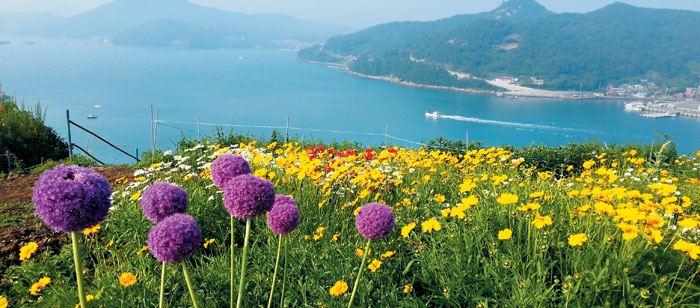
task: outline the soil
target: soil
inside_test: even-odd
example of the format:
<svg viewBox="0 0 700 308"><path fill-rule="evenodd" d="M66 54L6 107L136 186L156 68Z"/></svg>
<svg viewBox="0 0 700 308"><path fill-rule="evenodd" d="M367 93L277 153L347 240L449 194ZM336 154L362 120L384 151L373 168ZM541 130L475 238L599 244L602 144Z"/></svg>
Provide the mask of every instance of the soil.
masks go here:
<svg viewBox="0 0 700 308"><path fill-rule="evenodd" d="M10 266L20 264L19 255L20 247L32 241L37 243L39 247L35 254L44 251L56 252L63 245L68 243L68 237L62 233L56 233L43 223L33 212L33 205L31 200L34 184L40 175L22 175L12 174L6 178L0 180L0 277L4 276L4 270ZM116 179L123 177L133 180L133 170L123 167L97 167L92 168L101 174L109 181L110 185L114 185ZM0 281L0 286L4 282Z"/></svg>

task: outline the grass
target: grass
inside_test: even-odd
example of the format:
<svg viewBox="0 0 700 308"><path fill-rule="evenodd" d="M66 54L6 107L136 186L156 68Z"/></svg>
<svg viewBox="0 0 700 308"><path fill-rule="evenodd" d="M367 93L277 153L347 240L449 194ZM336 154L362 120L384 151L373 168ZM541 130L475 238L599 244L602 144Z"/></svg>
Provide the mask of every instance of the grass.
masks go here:
<svg viewBox="0 0 700 308"><path fill-rule="evenodd" d="M588 146L574 157L586 163L573 167L561 166L556 173L532 167L536 162L519 159L518 153L497 148L474 150L465 155L433 151L375 149L371 154L360 148L342 158L330 154L329 147L308 149L308 144L255 142L243 137L221 136L228 143L183 141L175 155L157 152L154 166L144 162L136 166L136 179L116 186L112 211L97 233L82 237L87 294L95 295L94 304L103 307L156 307L158 300L161 264L146 251L140 253L152 224L141 212L138 199L147 186L159 180L177 184L188 192L189 206L187 213L197 219L204 240L214 239L213 243L185 261L202 307L223 307L229 305L229 216L222 203L221 193L211 184L209 165L221 153L242 154L248 159L255 174L272 180L277 193L292 195L300 206L301 222L298 229L283 238L288 244L288 260L284 307L339 307L348 304L349 291L337 297L328 292L338 280L352 285L361 261L355 251L365 245L365 239L358 235L354 223L354 211L368 202L381 202L391 206L396 218L395 230L384 240L374 241L368 259L383 262L376 272L365 268L354 302L356 307L659 307L697 307L700 303L700 288L697 281L700 268L691 254L675 249L679 239L698 244L698 229L678 226L684 220L698 221L700 193L697 153L667 162L643 160L625 148L593 152ZM59 252L39 254L8 270L0 294L10 300L11 307L40 304L47 307L67 307L77 303L70 248L67 244ZM252 220L244 307L266 306L269 294L278 239L268 228L264 216ZM179 265L167 267L165 293L166 307L186 307L192 305ZM236 269L240 263L245 222L237 220L234 240ZM28 293L30 286L46 275L52 281L37 297ZM138 282L129 288L119 285L119 274L133 272ZM553 223L539 230L531 223L537 215L549 216ZM569 237L582 232L589 238L580 246L571 246ZM498 200L505 192L518 196L518 202L503 205ZM435 218L441 229L423 232L423 223ZM505 228L512 230L512 238L500 241L496 235ZM279 274L274 302L278 302L283 273ZM471 195L479 199L477 204L465 207ZM415 222L415 229L403 235L403 228ZM523 209L529 203L540 205L536 210ZM386 252L396 252L392 257L382 257ZM557 159L550 152L546 159Z"/></svg>

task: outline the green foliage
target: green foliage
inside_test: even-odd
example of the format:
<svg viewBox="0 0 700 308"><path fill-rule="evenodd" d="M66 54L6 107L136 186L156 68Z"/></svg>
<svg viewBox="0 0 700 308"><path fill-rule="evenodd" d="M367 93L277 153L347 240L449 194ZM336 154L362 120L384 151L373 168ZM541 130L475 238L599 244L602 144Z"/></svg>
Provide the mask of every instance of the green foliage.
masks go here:
<svg viewBox="0 0 700 308"><path fill-rule="evenodd" d="M39 164L42 159L62 159L68 156L68 145L58 135L53 128L48 127L44 124L45 110L42 111L41 105L37 103L35 107L31 108L27 107L23 104L18 106L14 99L10 99L0 102L0 150L0 154L5 154L5 150L11 152L17 160L17 164L24 167L33 166ZM0 164L0 170L8 172L6 165Z"/></svg>
<svg viewBox="0 0 700 308"><path fill-rule="evenodd" d="M29 170L29 174L35 175L43 173L43 172L61 164L68 165L77 165L87 167L91 167L98 166L98 163L90 158L82 155L76 154L70 158L62 160L57 161L51 160L46 161L45 163L34 168Z"/></svg>
<svg viewBox="0 0 700 308"><path fill-rule="evenodd" d="M350 70L366 74L381 76L393 75L405 80L434 85L454 85L445 81L448 70L464 72L483 78L492 78L501 75L530 77L536 77L545 81L543 86L528 84L528 86L559 90L597 90L610 84L633 83L645 78L662 87L696 87L700 81L700 44L689 43L697 41L696 29L700 28L700 12L639 8L618 2L593 12L582 14L552 14L532 0L505 1L503 6L488 13L465 15L429 22L403 22L376 26L348 35L331 38L321 49L315 46L315 52L300 51L300 57L313 57L327 52L338 55L359 57ZM515 10L520 13L508 16L503 13ZM411 63L409 55L422 62Z"/></svg>

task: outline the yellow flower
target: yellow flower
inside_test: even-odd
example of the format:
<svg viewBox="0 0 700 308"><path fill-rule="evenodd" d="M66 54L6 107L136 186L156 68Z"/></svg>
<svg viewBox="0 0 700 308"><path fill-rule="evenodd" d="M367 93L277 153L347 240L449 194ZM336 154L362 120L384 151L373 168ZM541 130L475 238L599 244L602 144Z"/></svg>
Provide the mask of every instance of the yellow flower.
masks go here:
<svg viewBox="0 0 700 308"><path fill-rule="evenodd" d="M435 219L433 217L432 219L425 221L421 224L423 233L432 233L433 230L437 231L441 231L441 226L439 222Z"/></svg>
<svg viewBox="0 0 700 308"><path fill-rule="evenodd" d="M443 209L441 212L441 215L444 217L449 217L451 214L452 210L448 208L447 209Z"/></svg>
<svg viewBox="0 0 700 308"><path fill-rule="evenodd" d="M584 233L579 233L577 234L573 234L568 237L568 241L569 245L573 247L578 246L582 246L588 239L587 235Z"/></svg>
<svg viewBox="0 0 700 308"><path fill-rule="evenodd" d="M212 238L208 240L204 243L203 242L203 247L205 248L209 248L207 247L214 242L216 241L214 240L216 239Z"/></svg>
<svg viewBox="0 0 700 308"><path fill-rule="evenodd" d="M697 245L692 243L687 242L681 239L680 239L674 244L673 248L676 250L682 251L688 253L691 258L693 259L697 259L700 254L700 246Z"/></svg>
<svg viewBox="0 0 700 308"><path fill-rule="evenodd" d="M460 194L461 193L469 192L470 191L476 187L476 183L470 179L465 179L462 184L459 185L460 190Z"/></svg>
<svg viewBox="0 0 700 308"><path fill-rule="evenodd" d="M504 205L517 203L519 199L518 196L510 193L503 193L497 200L498 203Z"/></svg>
<svg viewBox="0 0 700 308"><path fill-rule="evenodd" d="M86 302L90 302L90 301L94 300L94 296L89 294L85 296ZM75 307L75 308L79 308L80 307L80 303L77 303Z"/></svg>
<svg viewBox="0 0 700 308"><path fill-rule="evenodd" d="M396 254L396 251L389 251L385 252L385 253L381 255L381 259L385 259L393 256Z"/></svg>
<svg viewBox="0 0 700 308"><path fill-rule="evenodd" d="M30 259L32 254L37 250L38 246L39 245L35 242L30 242L20 248L20 259L21 261Z"/></svg>
<svg viewBox="0 0 700 308"><path fill-rule="evenodd" d="M105 251L109 249L112 245L113 247L114 242L113 240L109 240L111 241L106 245L104 249Z"/></svg>
<svg viewBox="0 0 700 308"><path fill-rule="evenodd" d="M6 298L2 296L0 296L0 308L7 308L8 306L8 302L7 298Z"/></svg>
<svg viewBox="0 0 700 308"><path fill-rule="evenodd" d="M535 226L537 229L541 229L545 227L546 226L552 225L552 220L550 216L542 216L541 217L539 213L536 213L536 217L535 218L532 222L531 224Z"/></svg>
<svg viewBox="0 0 700 308"><path fill-rule="evenodd" d="M404 238L407 238L411 231L416 227L416 223L414 222L412 222L407 225L403 227L402 226L401 233Z"/></svg>
<svg viewBox="0 0 700 308"><path fill-rule="evenodd" d="M141 193L137 192L138 193L134 193L131 197L131 200L138 200L141 195Z"/></svg>
<svg viewBox="0 0 700 308"><path fill-rule="evenodd" d="M538 191L539 192L534 192L529 195L529 197L534 199L539 198L543 196L544 196L544 192Z"/></svg>
<svg viewBox="0 0 700 308"><path fill-rule="evenodd" d="M330 295L337 296L339 296L343 294L348 290L348 286L346 282L342 281L338 281L331 287L330 291Z"/></svg>
<svg viewBox="0 0 700 308"><path fill-rule="evenodd" d="M136 283L136 278L134 274L130 272L126 272L122 274L121 274L119 278L119 281L122 286L127 287L128 287Z"/></svg>
<svg viewBox="0 0 700 308"><path fill-rule="evenodd" d="M468 209L477 204L479 201L478 197L474 195L471 195L467 198L463 198L461 199L462 205L466 207L466 209Z"/></svg>
<svg viewBox="0 0 700 308"><path fill-rule="evenodd" d="M41 278L38 282L33 284L30 289L29 292L33 295L38 295L39 292L52 281L51 280L50 278L45 276L46 277Z"/></svg>
<svg viewBox="0 0 700 308"><path fill-rule="evenodd" d="M638 235L638 228L637 226L625 223L620 223L616 225L623 231L623 239L626 240L631 240L637 237Z"/></svg>
<svg viewBox="0 0 700 308"><path fill-rule="evenodd" d="M338 239L340 235L340 233L337 233L333 235L332 240L334 242L336 242Z"/></svg>
<svg viewBox="0 0 700 308"><path fill-rule="evenodd" d="M440 194L436 194L433 198L432 200L438 202L444 202L446 198L445 197L445 196Z"/></svg>
<svg viewBox="0 0 700 308"><path fill-rule="evenodd" d="M585 169L590 169L594 164L595 166L595 161L593 160L589 160L583 163L584 170Z"/></svg>
<svg viewBox="0 0 700 308"><path fill-rule="evenodd" d="M87 236L88 235L95 233L99 230L101 229L100 225L98 224L94 226L89 228L86 228L83 230L83 234Z"/></svg>
<svg viewBox="0 0 700 308"><path fill-rule="evenodd" d="M408 293L413 291L413 287L412 284L407 284L404 286L403 293Z"/></svg>
<svg viewBox="0 0 700 308"><path fill-rule="evenodd" d="M373 272L375 272L381 267L382 263L383 262L376 259L372 259L374 260L368 265L368 268Z"/></svg>
<svg viewBox="0 0 700 308"><path fill-rule="evenodd" d="M695 220L690 218L686 218L677 223L680 227L688 229L690 228L694 228L698 227L698 222Z"/></svg>
<svg viewBox="0 0 700 308"><path fill-rule="evenodd" d="M144 246L135 254L139 255L147 250L148 250L148 246Z"/></svg>
<svg viewBox="0 0 700 308"><path fill-rule="evenodd" d="M512 238L512 230L507 228L498 232L498 239L501 240L508 240Z"/></svg>
<svg viewBox="0 0 700 308"><path fill-rule="evenodd" d="M540 208L542 206L538 203L528 203L525 205L521 205L523 206L518 207L518 210L523 211L536 210Z"/></svg>
<svg viewBox="0 0 700 308"><path fill-rule="evenodd" d="M357 250L356 248L355 254L359 257L363 257L364 255L364 250L360 248L358 248ZM368 253L372 254L371 253L371 248L370 248Z"/></svg>
<svg viewBox="0 0 700 308"><path fill-rule="evenodd" d="M268 171L267 169L263 168L259 169L257 169L253 174L256 176L264 179Z"/></svg>

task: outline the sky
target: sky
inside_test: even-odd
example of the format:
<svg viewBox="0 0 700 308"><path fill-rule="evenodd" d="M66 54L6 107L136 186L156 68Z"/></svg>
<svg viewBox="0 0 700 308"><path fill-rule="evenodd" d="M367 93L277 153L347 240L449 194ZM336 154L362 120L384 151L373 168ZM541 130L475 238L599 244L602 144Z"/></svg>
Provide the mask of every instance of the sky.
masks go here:
<svg viewBox="0 0 700 308"><path fill-rule="evenodd" d="M265 0L243 1L219 0L187 0L194 3L226 10L248 13L263 13L286 14L302 19L330 24L349 26L358 29L386 22L409 20L433 20L459 14L474 13L492 10L500 5L503 0L338 0ZM39 12L47 12L63 16L75 15L112 1L113 0L0 0L0 13ZM554 12L588 12L602 7L613 2L615 0L539 0L538 2ZM700 11L700 0L625 0L621 2L644 7L683 9Z"/></svg>

